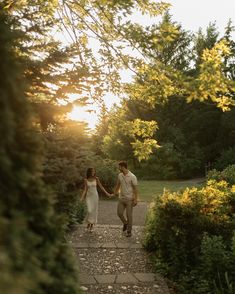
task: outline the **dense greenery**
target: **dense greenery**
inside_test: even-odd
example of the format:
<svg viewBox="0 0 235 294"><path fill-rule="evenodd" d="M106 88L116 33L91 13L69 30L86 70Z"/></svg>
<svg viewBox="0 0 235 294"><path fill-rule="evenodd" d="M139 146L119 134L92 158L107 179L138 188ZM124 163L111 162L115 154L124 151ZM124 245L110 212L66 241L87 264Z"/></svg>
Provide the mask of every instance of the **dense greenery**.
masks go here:
<svg viewBox="0 0 235 294"><path fill-rule="evenodd" d="M234 178L235 170L235 164L227 166L224 170L220 171L218 171L214 169L209 172L207 176L208 179L210 179L218 181L225 181L229 183L231 185L235 185L235 176Z"/></svg>
<svg viewBox="0 0 235 294"><path fill-rule="evenodd" d="M68 121L66 121L58 127L57 127L44 133L47 153L45 157L43 179L55 191L57 196L56 207L57 212L65 217L66 223L70 225L78 222L82 222L84 218L85 210L84 204L80 202L81 189L83 189L84 179L86 175L86 171L88 167L95 167L97 171L97 175L105 188L111 192L115 184L116 176L116 163L102 158L93 151L94 147L91 139L88 135L84 124Z"/></svg>
<svg viewBox="0 0 235 294"><path fill-rule="evenodd" d="M41 178L43 153L39 129L33 126L32 110L25 96L28 88L24 74L26 59L18 54L16 45L18 32L9 28L10 17L0 5L0 41L1 70L2 74L0 80L1 103L0 114L1 119L0 166L0 250L0 265L1 269L0 282L0 293L21 293L80 293L77 282L77 275L70 251L64 243L64 234L62 218L54 212L54 196L46 187Z"/></svg>
<svg viewBox="0 0 235 294"><path fill-rule="evenodd" d="M205 162L216 161L216 166L221 169L234 162L234 65L235 47L231 35L233 29L230 22L226 29L223 40L219 39L215 26L211 25L205 35L200 31L191 43L192 35L173 22L166 10L169 4L148 0L86 0L21 0L17 1L3 0L0 4L0 40L1 74L0 83L1 100L0 117L1 122L0 163L0 264L1 270L0 291L4 293L78 293L77 273L64 239L65 230L69 225L83 220L85 208L79 201L80 192L87 167L94 166L101 181L108 191L112 191L117 173L115 160L128 159L138 175L147 178L165 178L190 177L202 174ZM224 255L229 256L235 252L229 246L232 234L229 214L224 220L232 203L231 188L222 183L200 190L195 190L196 196L212 191L223 199L215 207L218 211L215 218L204 211L208 236L203 236L203 228L199 226L199 239L204 241L201 251L207 254L214 237L219 247L228 246ZM95 102L102 104L102 97L109 91L123 98L120 106L107 113L104 107L96 133L92 138L84 124L68 121L66 115L74 105L85 105ZM147 17L157 17L162 20L149 27L145 27L131 20L137 9ZM121 82L120 73L121 69L130 69L134 74L134 81L128 84ZM225 262L219 272L223 287L225 283L224 277ZM207 208L208 202L200 198L199 206ZM194 191L190 190L183 196L189 200ZM175 204L181 209L180 197L176 195ZM210 235L210 228L215 233L219 229L220 237ZM235 276L232 270L226 276L228 281ZM223 174L228 180L233 169ZM176 261L183 265L186 259L181 262L176 253ZM213 274L208 262L208 275ZM151 247L156 245L151 235ZM127 54L127 48L136 54ZM215 171L213 177L221 177ZM221 286L215 279L215 287ZM228 204L223 212L224 202ZM186 247L185 256L189 253Z"/></svg>
<svg viewBox="0 0 235 294"><path fill-rule="evenodd" d="M156 270L160 271L169 276L173 280L177 282L177 289L179 293L234 293L235 287L235 257L234 244L235 238L234 201L235 197L234 190L234 186L222 179L229 175L230 180L235 179L234 166L222 172L220 177L218 171L217 175L220 181L216 181L212 179L208 179L207 186L201 189L196 188L186 189L184 192L172 193L165 191L162 196L156 198L148 214L146 226L145 245L146 249L155 252L155 258ZM210 177L215 178L214 172Z"/></svg>
<svg viewBox="0 0 235 294"><path fill-rule="evenodd" d="M148 44L139 42L139 46L146 56L151 59L152 64L140 69L133 83L126 85L127 99L123 100L121 106L113 109L109 116L109 126L106 130L106 134L101 142L104 153L113 159L119 158L123 153L126 159L131 159L136 173L144 179L166 179L187 178L205 175L205 166L208 165L223 168L234 163L235 123L235 111L232 105L229 111L222 111L215 100L205 102L202 91L200 100L192 99L194 94L192 89L188 93L184 87L189 82L190 87L194 87L194 81L201 79L202 70L205 66L205 54L211 54L210 59L215 53L215 49L220 43L222 39L226 40L230 56L221 58L221 63L216 66L221 69L231 87L226 91L232 104L234 104L234 69L235 47L231 35L233 28L230 22L221 40L214 24L210 24L205 35L200 31L193 36L171 20L167 13L162 22L142 34L147 35ZM216 76L216 69L211 69L211 76ZM165 34L157 40L163 30ZM138 163L137 158L142 162ZM201 85L201 90L205 86Z"/></svg>

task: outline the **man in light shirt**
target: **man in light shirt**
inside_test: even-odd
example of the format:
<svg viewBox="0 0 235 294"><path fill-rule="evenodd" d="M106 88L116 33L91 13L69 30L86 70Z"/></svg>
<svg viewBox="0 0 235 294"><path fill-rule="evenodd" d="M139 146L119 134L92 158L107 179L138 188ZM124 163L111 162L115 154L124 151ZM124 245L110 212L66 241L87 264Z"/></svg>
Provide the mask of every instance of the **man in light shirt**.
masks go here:
<svg viewBox="0 0 235 294"><path fill-rule="evenodd" d="M137 205L137 180L136 176L127 169L127 164L125 161L121 161L118 165L120 171L117 182L114 192L114 194L118 194L119 192L119 198L118 202L117 213L123 224L123 232L127 231L126 237L131 237L132 226L133 218L132 211L133 213L133 207ZM126 217L124 216L124 212L126 209Z"/></svg>

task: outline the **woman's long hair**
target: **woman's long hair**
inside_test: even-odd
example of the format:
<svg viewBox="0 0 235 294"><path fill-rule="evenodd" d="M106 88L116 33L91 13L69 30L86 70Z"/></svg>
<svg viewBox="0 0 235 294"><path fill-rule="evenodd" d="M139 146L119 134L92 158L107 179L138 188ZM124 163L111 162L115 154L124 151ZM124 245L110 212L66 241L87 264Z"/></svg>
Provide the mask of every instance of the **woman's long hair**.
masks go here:
<svg viewBox="0 0 235 294"><path fill-rule="evenodd" d="M92 177L92 170L94 170L95 171L94 178L96 175L96 171L95 168L88 168L86 174L86 178L88 178Z"/></svg>

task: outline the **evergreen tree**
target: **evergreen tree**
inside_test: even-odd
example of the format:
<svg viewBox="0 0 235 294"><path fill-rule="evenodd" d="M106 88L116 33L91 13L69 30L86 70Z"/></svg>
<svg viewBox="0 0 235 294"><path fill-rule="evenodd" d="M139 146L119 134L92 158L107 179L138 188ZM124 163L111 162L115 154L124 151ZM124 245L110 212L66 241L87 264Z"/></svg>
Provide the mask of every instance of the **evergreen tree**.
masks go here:
<svg viewBox="0 0 235 294"><path fill-rule="evenodd" d="M116 111L110 113L108 131L103 141L104 150L111 158L116 159L121 153L130 158L134 158L134 152L130 150L134 142L130 129L126 126L137 119L157 123L158 128L152 137L162 147L158 149L151 149L145 148L145 152L149 150L150 162L142 163L144 176L144 170L148 171L151 177L160 178L183 178L204 175L204 167L206 163L215 161L222 151L235 145L233 131L234 127L233 88L228 85L233 85L233 62L234 58L233 43L231 39L231 23L226 30L225 38L229 43L231 54L226 58L222 58L219 63L220 73L208 64L203 58L204 50L209 55L216 57L215 49L219 41L215 25L210 25L205 36L200 31L194 41L194 47L190 39L190 34L186 32L178 25L172 22L170 17L167 13L162 21L143 34L142 38L138 38L139 45L145 54L152 62L143 66L135 77L134 82L126 86L128 97ZM223 112L217 104L222 94L219 87L211 92L217 100L213 101L205 101L203 97L209 90L206 85L209 72L214 82L208 81L209 88L215 82L214 75L225 82L223 90L225 94L224 101L226 110L226 96L231 103L229 111ZM188 104L187 97L200 94L196 89L193 93L194 81L198 80L203 84L200 101L196 99ZM145 35L147 42L143 42ZM187 89L183 87L190 84ZM215 63L213 58L210 63Z"/></svg>
<svg viewBox="0 0 235 294"><path fill-rule="evenodd" d="M25 57L19 54L17 39L19 31L12 30L11 20L6 3L2 3L0 9L0 48L1 68L0 87L1 99L0 116L1 120L0 129L1 138L0 145L0 265L1 269L0 282L0 292L8 294L17 293L21 294L30 293L38 294L47 293L78 293L77 276L68 248L64 243L63 234L64 236L63 223L54 212L54 197L47 189L41 180L43 151L38 129L33 126L32 111L25 95L29 88L25 78Z"/></svg>

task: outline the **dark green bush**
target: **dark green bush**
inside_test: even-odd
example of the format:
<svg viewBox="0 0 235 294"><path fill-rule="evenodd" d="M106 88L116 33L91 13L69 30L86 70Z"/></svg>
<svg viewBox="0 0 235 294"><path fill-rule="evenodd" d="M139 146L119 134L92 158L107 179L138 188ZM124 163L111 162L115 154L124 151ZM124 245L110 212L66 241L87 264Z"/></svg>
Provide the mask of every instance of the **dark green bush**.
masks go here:
<svg viewBox="0 0 235 294"><path fill-rule="evenodd" d="M78 192L68 192L64 193L58 193L57 196L57 202L55 207L57 212L61 215L63 215L65 222L68 226L70 226L77 223L82 223L85 217L86 211L86 207L85 203L80 201L80 196Z"/></svg>
<svg viewBox="0 0 235 294"><path fill-rule="evenodd" d="M11 17L1 1L0 6L0 50L1 60L0 67L1 71L0 82L1 105L0 110L0 133L1 137L0 144L0 270L0 293L9 294L50 294L54 293L61 294L69 293L74 294L80 293L75 265L70 248L64 244L64 224L62 218L54 211L54 196L41 179L42 171L42 158L43 154L42 139L36 126L30 105L25 95L28 91L26 84L24 66L31 61L22 59L24 55L16 45L18 36L26 34L17 30L17 32L12 31L13 25Z"/></svg>
<svg viewBox="0 0 235 294"><path fill-rule="evenodd" d="M198 273L202 279L206 280L211 282L211 288L218 289L217 293L223 293L224 290L227 294L229 289L229 288L235 290L235 254L232 244L235 240L235 233L230 244L226 244L221 236L213 236L209 237L206 233L202 241L201 246L200 265L198 269ZM234 293L233 291L229 293Z"/></svg>
<svg viewBox="0 0 235 294"><path fill-rule="evenodd" d="M74 213L74 218L76 223L82 223L85 217L86 213L86 205L85 203L80 201L80 199L79 199L76 206Z"/></svg>
<svg viewBox="0 0 235 294"><path fill-rule="evenodd" d="M119 172L117 168L117 162L110 160L106 159L98 158L99 159L94 162L97 173L97 175L99 178L102 184L108 192L112 192L116 183L117 179L117 176Z"/></svg>
<svg viewBox="0 0 235 294"><path fill-rule="evenodd" d="M57 129L55 128L53 132L48 132L45 136L47 155L44 164L44 171L43 175L44 181L56 192L56 209L58 213L62 213L67 224L71 225L77 222L81 223L84 218L85 210L84 204L79 201L82 191L87 168L92 167L96 168L98 177L106 189L111 192L115 184L117 175L117 163L110 160L106 160L94 154L91 148L88 137L85 132L84 126L74 123L73 124L69 123ZM101 191L98 192L102 195Z"/></svg>
<svg viewBox="0 0 235 294"><path fill-rule="evenodd" d="M225 181L231 185L234 185L235 183L235 164L234 164L227 167L222 171L218 171L214 169L209 172L207 176L208 181L209 180L211 179L213 180L220 181L224 180Z"/></svg>
<svg viewBox="0 0 235 294"><path fill-rule="evenodd" d="M199 257L199 266L195 268L189 272L180 276L177 287L178 293L191 293L198 294L215 293L234 294L235 290L235 249L234 251L235 240L234 235L230 244L226 244L221 236L213 236L209 237L208 234L205 234L202 240L201 249L201 253Z"/></svg>
<svg viewBox="0 0 235 294"><path fill-rule="evenodd" d="M185 179L190 178L201 175L203 171L204 167L202 152L198 146L194 145L187 149L187 153L182 149L176 149L173 143L166 143L161 146L156 153L149 158L146 162L142 162L139 167L136 167L134 171L137 176L142 179L147 180L154 180L158 179L162 180Z"/></svg>
<svg viewBox="0 0 235 294"><path fill-rule="evenodd" d="M231 165L235 164L235 147L230 147L229 149L225 150L221 153L221 156L217 159L215 164L215 168L219 170L223 170L224 169L230 165Z"/></svg>
<svg viewBox="0 0 235 294"><path fill-rule="evenodd" d="M196 188L188 189L181 193L170 193L166 191L161 197L156 199L152 205L147 215L144 245L147 250L154 251L157 257L156 267L163 264L167 274L179 283L181 287L180 293L209 293L205 291L215 282L211 277L217 275L217 271L213 266L205 268L207 265L202 266L202 260L209 263L209 255L212 259L212 254L206 246L204 241L213 236L214 240L222 240L224 244L218 247L224 257L225 256L225 247L231 244L232 235L235 228L235 224L234 217L232 212L231 199L234 195L233 189L224 181L219 182L209 181L206 187L200 190ZM229 271L230 279L234 277L227 259L225 258L220 258L221 262L219 273L224 276L226 270ZM192 292L192 284L197 282ZM208 255L208 259L205 258L206 251ZM219 280L215 280L216 286ZM189 292L186 290L189 285ZM206 274L207 269L210 274ZM206 239L205 234L209 237ZM204 292L200 292L204 288ZM224 285L224 279L222 284Z"/></svg>

